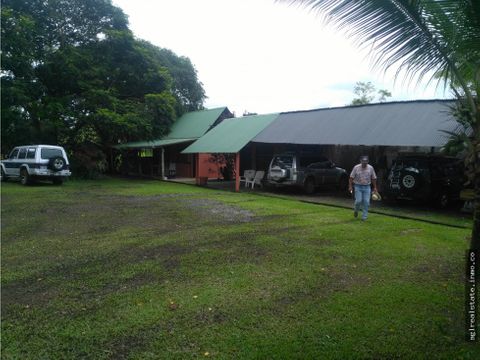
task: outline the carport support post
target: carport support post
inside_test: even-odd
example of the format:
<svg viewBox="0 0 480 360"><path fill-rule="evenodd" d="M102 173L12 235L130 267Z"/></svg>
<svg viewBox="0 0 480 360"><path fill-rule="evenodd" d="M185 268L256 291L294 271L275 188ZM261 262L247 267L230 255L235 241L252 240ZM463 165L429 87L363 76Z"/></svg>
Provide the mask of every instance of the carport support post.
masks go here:
<svg viewBox="0 0 480 360"><path fill-rule="evenodd" d="M195 160L196 164L195 169L196 185L200 185L200 153L197 153L193 156L195 156Z"/></svg>
<svg viewBox="0 0 480 360"><path fill-rule="evenodd" d="M238 192L239 192L240 188L240 152L236 153L235 164L235 191Z"/></svg>
<svg viewBox="0 0 480 360"><path fill-rule="evenodd" d="M165 151L164 147L161 147L161 174L162 180L166 180L165 171L165 161L164 163L165 158L164 155Z"/></svg>

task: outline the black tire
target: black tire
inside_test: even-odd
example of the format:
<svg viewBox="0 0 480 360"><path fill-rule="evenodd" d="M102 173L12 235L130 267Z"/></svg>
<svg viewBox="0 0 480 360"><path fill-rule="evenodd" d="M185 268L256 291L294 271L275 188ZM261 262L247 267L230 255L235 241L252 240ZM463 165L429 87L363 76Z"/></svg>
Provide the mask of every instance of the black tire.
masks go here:
<svg viewBox="0 0 480 360"><path fill-rule="evenodd" d="M20 182L21 184L26 186L31 184L31 180L27 170L26 168L22 168L21 170L20 168Z"/></svg>
<svg viewBox="0 0 480 360"><path fill-rule="evenodd" d="M305 180L304 187L304 191L308 194L313 194L315 191L315 182L313 178L308 178Z"/></svg>
<svg viewBox="0 0 480 360"><path fill-rule="evenodd" d="M440 208L443 209L444 209L448 208L451 204L451 200L449 195L448 192L444 191L442 191L438 196L435 200L435 205Z"/></svg>
<svg viewBox="0 0 480 360"><path fill-rule="evenodd" d="M6 182L8 179L2 167L1 169L0 167L1 173L0 181L2 182Z"/></svg>
<svg viewBox="0 0 480 360"><path fill-rule="evenodd" d="M63 179L61 178L53 178L52 181L54 185L62 185L63 183Z"/></svg>
<svg viewBox="0 0 480 360"><path fill-rule="evenodd" d="M348 177L344 176L342 176L339 181L338 186L338 190L342 192L347 192L348 184Z"/></svg>
<svg viewBox="0 0 480 360"><path fill-rule="evenodd" d="M66 160L62 157L54 157L49 160L48 168L55 172L60 171L64 169L66 165Z"/></svg>
<svg viewBox="0 0 480 360"><path fill-rule="evenodd" d="M415 191L419 189L421 185L421 178L418 173L412 172L405 172L401 174L400 179L400 185L403 190L407 192L410 192Z"/></svg>

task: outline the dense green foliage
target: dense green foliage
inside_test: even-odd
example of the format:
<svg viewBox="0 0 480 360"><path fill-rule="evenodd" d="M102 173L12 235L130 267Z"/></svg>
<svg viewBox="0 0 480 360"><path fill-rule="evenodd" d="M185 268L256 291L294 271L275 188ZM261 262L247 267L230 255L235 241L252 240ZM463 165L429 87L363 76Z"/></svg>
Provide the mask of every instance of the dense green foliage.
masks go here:
<svg viewBox="0 0 480 360"><path fill-rule="evenodd" d="M352 216L353 211L246 193L233 193L159 181L106 180L102 181L70 181L60 188L47 183L25 188L15 182L2 185L2 358L13 359L348 359L479 359L480 347L464 342L464 248L469 230L374 214L364 223Z"/></svg>
<svg viewBox="0 0 480 360"><path fill-rule="evenodd" d="M128 28L127 18L121 10L112 5L110 0L72 0L26 1L2 0L2 111L2 154L13 146L30 143L47 143L64 145L77 156L86 147L95 147L102 153L111 145L119 142L156 137L165 134L176 117L186 111L200 109L206 96L193 66L188 58L178 56L168 50L159 48L145 41L136 39Z"/></svg>

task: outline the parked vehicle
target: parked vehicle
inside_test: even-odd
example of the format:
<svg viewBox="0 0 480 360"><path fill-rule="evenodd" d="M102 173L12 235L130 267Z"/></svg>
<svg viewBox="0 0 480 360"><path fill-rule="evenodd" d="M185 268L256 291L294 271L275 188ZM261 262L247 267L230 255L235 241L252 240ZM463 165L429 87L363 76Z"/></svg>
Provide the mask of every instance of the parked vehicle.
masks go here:
<svg viewBox="0 0 480 360"><path fill-rule="evenodd" d="M12 178L19 179L23 185L27 185L38 179L50 180L55 184L60 185L72 173L69 169L69 163L67 155L63 147L50 145L29 145L16 147L12 150L7 159L1 161L1 180L5 181Z"/></svg>
<svg viewBox="0 0 480 360"><path fill-rule="evenodd" d="M459 200L464 181L464 170L462 161L456 158L429 154L406 154L400 156L395 160L389 173L385 188L385 194L388 198L395 199L402 199L434 202L442 208L446 207L454 201Z"/></svg>
<svg viewBox="0 0 480 360"><path fill-rule="evenodd" d="M317 187L327 186L333 186L341 190L346 190L348 183L348 175L345 169L339 168L331 161L325 157L314 154L287 153L274 155L270 163L267 174L266 184L273 187L288 186L296 186L301 187L309 194L313 193Z"/></svg>

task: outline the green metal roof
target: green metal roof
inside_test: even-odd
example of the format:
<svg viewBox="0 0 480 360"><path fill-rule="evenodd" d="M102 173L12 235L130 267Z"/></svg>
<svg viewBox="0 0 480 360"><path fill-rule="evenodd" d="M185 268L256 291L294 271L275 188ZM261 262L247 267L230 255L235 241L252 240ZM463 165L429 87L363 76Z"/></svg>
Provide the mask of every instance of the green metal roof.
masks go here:
<svg viewBox="0 0 480 360"><path fill-rule="evenodd" d="M153 148L165 146L182 143L191 142L195 141L198 138L194 138L190 139L164 139L148 141L132 142L117 145L114 147L118 149L145 148Z"/></svg>
<svg viewBox="0 0 480 360"><path fill-rule="evenodd" d="M260 132L264 129L277 118L279 113L274 114L247 116L243 117L226 119L218 125L185 149L181 153L237 153L245 146Z"/></svg>
<svg viewBox="0 0 480 360"><path fill-rule="evenodd" d="M225 106L220 108L210 109L197 111L186 113L183 115L172 124L169 134L163 138L150 141L131 142L114 146L116 149L141 148L152 148L166 146L181 143L193 141L199 138L208 131L208 130L218 119L227 108Z"/></svg>
<svg viewBox="0 0 480 360"><path fill-rule="evenodd" d="M199 138L207 132L207 131L215 122L225 110L226 107L197 111L186 113L173 123L170 133L164 138L169 139Z"/></svg>

